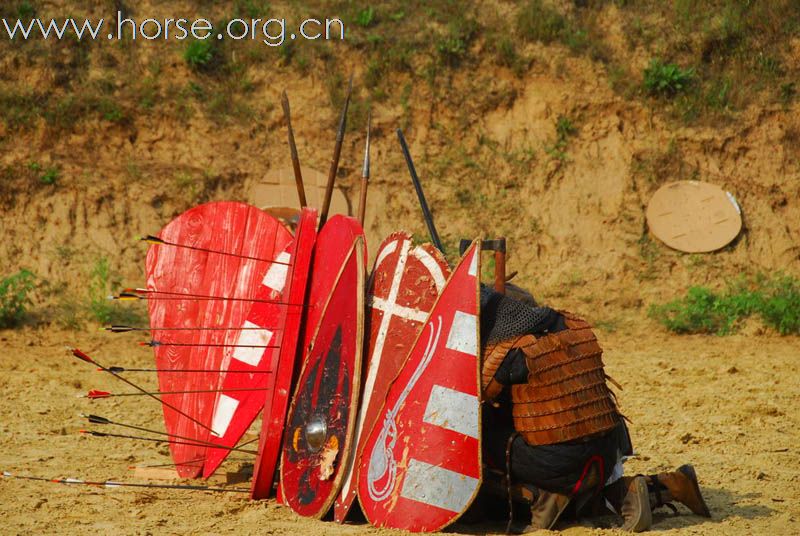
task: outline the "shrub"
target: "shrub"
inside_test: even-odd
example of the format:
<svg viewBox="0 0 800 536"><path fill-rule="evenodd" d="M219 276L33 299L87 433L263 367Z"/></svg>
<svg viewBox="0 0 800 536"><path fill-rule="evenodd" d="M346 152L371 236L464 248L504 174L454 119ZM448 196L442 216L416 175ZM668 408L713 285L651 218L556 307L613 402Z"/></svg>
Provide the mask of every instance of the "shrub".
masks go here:
<svg viewBox="0 0 800 536"><path fill-rule="evenodd" d="M742 278L728 285L724 292L718 293L701 286L690 287L685 297L665 304L651 306L649 313L651 317L663 324L669 330L678 333L707 333L723 335L735 332L743 320L755 314L759 314L763 322L783 334L800 334L800 280L787 275L778 275L770 279L762 274L752 278Z"/></svg>
<svg viewBox="0 0 800 536"><path fill-rule="evenodd" d="M660 96L672 97L685 90L693 80L694 74L694 69L682 69L675 64L667 64L663 63L658 59L652 59L650 65L644 71L644 86L651 95Z"/></svg>
<svg viewBox="0 0 800 536"><path fill-rule="evenodd" d="M761 304L759 312L764 322L782 334L800 334L800 280L787 276L779 276L766 285L767 295Z"/></svg>
<svg viewBox="0 0 800 536"><path fill-rule="evenodd" d="M27 270L23 269L18 272L0 280L0 328L6 328L15 326L22 320L26 312L26 307L32 303L29 294L34 288L35 277L33 273Z"/></svg>

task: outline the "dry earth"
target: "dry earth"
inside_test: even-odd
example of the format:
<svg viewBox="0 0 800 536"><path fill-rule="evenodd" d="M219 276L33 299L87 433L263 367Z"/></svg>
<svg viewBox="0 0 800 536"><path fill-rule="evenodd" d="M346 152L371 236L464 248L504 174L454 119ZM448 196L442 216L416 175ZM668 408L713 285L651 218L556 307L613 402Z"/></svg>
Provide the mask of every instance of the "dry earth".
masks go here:
<svg viewBox="0 0 800 536"><path fill-rule="evenodd" d="M465 67L441 71L433 84L422 79L426 56L412 58L412 68L390 74L388 98L373 102L373 178L365 228L371 250L390 232L404 227L423 237L425 229L392 131L404 126L440 230L451 252L457 238L479 235L509 237L509 271L548 303L581 312L601 328L609 373L626 388L619 395L641 457L630 462L630 472L656 471L694 462L715 518L658 515L654 529L674 534L800 534L800 338L778 337L752 325L731 337L670 336L646 318L647 306L680 296L692 283L719 287L735 275L780 271L800 276L800 115L797 100L781 105L770 99L731 112L725 121L684 124L669 118L657 100L620 95L603 66L558 44L519 43L519 53L529 59L520 73L495 62L487 38L473 43ZM330 80L354 73L362 115L354 114L344 146L339 186L352 205L363 146L363 112L370 95L364 82L370 57L364 47L335 48L303 70L273 55L242 63L238 79L249 88L230 97L233 104L247 104L247 116L212 113L208 96L230 81L190 70L176 46L96 47L87 50L29 44L4 46L0 59L0 89L4 95L36 95L36 107L64 102L98 86L126 113L125 121L111 121L90 109L74 125L52 125L42 113L23 129L0 125L0 277L28 267L40 277L35 306L25 328L0 333L0 469L26 475L133 480L129 465L168 463L166 446L81 437L79 413L91 410L127 422L159 426L159 408L143 400L88 402L74 396L91 388L119 389L112 381L64 354L64 345L77 345L115 364L150 364L152 357L125 337L100 334L87 318L87 286L100 258L109 259L111 284L138 285L143 281L144 249L133 237L156 231L185 209L207 200L253 200L264 178L290 165L279 101L280 90L289 90L302 164L325 171L334 138ZM301 519L271 501L253 503L238 494L94 488L0 479L2 533L276 533L299 534L376 532L363 525L341 526ZM734 193L743 208L745 227L736 242L712 255L684 255L661 246L647 231L643 206L663 182L691 178L710 181ZM639 75L654 51L628 47L622 10L610 1L598 9L598 21L616 57ZM226 15L224 3L141 1L134 6L137 16L172 17L175 11ZM62 16L65 12L108 14L112 2L57 0L38 3L41 16ZM561 154L553 154L558 117L567 117L575 128ZM783 64L798 65L800 41L796 36L784 48ZM44 184L33 167L59 169L56 184ZM461 526L463 532L501 532L503 526ZM577 526L567 534L603 533L605 529ZM194 86L207 92L181 101L178 97ZM492 2L503 17L514 7L509 2ZM228 463L230 471L252 461L243 457ZM278 13L293 2L270 2Z"/></svg>
<svg viewBox="0 0 800 536"><path fill-rule="evenodd" d="M655 335L645 327L630 332L600 333L605 344L608 372L625 387L619 396L623 411L633 422L631 429L639 457L628 463L628 472L663 471L691 461L695 466L713 515L711 521L690 515L684 508L678 517L665 510L656 516L654 529L668 534L789 535L800 533L800 413L800 339L795 337L751 336L716 337ZM84 426L79 412L93 412L124 422L159 426L159 408L148 401L88 401L74 396L92 388L120 391L119 383L66 355L64 344L80 344L82 348L108 363L149 365L151 358L146 350L131 349L130 337L27 329L0 332L4 351L0 357L1 413L0 468L22 475L135 481L129 466L170 463L166 447L134 441L82 437L76 432ZM299 518L273 501L250 502L243 494L163 490L108 489L0 479L0 511L4 533L228 534L235 533L300 534L348 534L381 532L364 525L341 525ZM456 533L502 533L502 525L455 526ZM568 528L565 534L609 534L615 531L587 525ZM239 455L225 466L231 472L250 462L246 454ZM597 524L608 528L614 520L603 518Z"/></svg>

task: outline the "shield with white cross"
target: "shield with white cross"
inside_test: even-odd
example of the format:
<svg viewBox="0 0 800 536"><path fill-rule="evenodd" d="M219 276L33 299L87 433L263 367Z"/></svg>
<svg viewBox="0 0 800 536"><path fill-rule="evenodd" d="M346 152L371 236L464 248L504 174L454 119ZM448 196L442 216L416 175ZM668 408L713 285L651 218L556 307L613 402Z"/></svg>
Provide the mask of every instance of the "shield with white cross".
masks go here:
<svg viewBox="0 0 800 536"><path fill-rule="evenodd" d="M456 520L471 504L481 484L479 374L479 301L480 241L475 241L467 250L445 286L381 404L381 408L364 441L357 465L358 498L365 516L373 525L419 532L440 530Z"/></svg>
<svg viewBox="0 0 800 536"><path fill-rule="evenodd" d="M450 275L450 269L443 255L431 244L413 245L411 234L400 230L388 236L379 247L372 273L368 285L368 306L366 318L366 328L369 338L366 342L366 356L367 372L356 427L356 454L347 470L341 492L334 505L334 519L338 522L344 522L356 498L357 491L353 468L363 440L376 416L387 393L391 382L397 375L429 313Z"/></svg>

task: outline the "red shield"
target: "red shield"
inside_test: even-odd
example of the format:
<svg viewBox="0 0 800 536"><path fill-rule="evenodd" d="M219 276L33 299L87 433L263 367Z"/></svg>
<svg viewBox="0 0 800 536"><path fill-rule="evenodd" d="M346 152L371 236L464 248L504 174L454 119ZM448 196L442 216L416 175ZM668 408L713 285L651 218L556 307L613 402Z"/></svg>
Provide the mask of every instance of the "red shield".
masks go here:
<svg viewBox="0 0 800 536"><path fill-rule="evenodd" d="M317 213L315 209L306 208L302 210L293 245L291 249L293 260L282 295L288 304L285 308L286 315L280 348L276 357L273 352L270 379L272 390L266 392L264 404L258 454L255 464L251 493L253 499L267 498L271 493L280 450L292 381L298 354L297 349L310 264L316 238ZM268 307L260 312L251 312L256 323L274 313Z"/></svg>
<svg viewBox="0 0 800 536"><path fill-rule="evenodd" d="M273 218L262 211L243 203L217 202L194 207L169 223L158 235L163 240L186 247L156 244L149 249L146 261L147 284L150 291L149 312L151 325L161 328L152 331L153 339L163 344L154 347L157 369L197 369L209 372L160 372L158 377L160 391L207 391L163 396L163 401L181 411L163 406L166 430L169 434L197 439L202 443L211 439L212 413L222 377L218 370L224 365L226 350L235 344L241 329L198 329L241 327L258 293L259 282L272 265L269 261L276 258L291 240L289 232ZM179 476L186 478L198 477L206 457L206 446L169 443ZM197 296L215 297L201 299Z"/></svg>
<svg viewBox="0 0 800 536"><path fill-rule="evenodd" d="M406 232L395 232L385 239L379 248L369 284L368 299L369 305L367 323L369 338L366 352L368 367L356 428L355 456L351 458L341 492L335 503L334 518L338 523L344 521L356 496L356 484L354 476L354 463L382 405L392 380L396 377L410 349L450 274L450 269L441 253L429 244L412 247L412 236Z"/></svg>
<svg viewBox="0 0 800 536"><path fill-rule="evenodd" d="M318 296L327 288L327 296L320 302L309 299L309 320L304 324L310 333L305 350L304 362L289 414L281 468L281 488L284 501L299 515L321 518L327 513L338 491L352 452L352 443L360 384L363 337L364 271L365 248L362 234L353 235L352 231L361 231L352 218L334 217L322 228L317 245L309 295ZM342 248L346 248L344 258L340 260Z"/></svg>
<svg viewBox="0 0 800 536"><path fill-rule="evenodd" d="M467 251L439 297L397 378L392 382L384 404L365 442L358 464L358 497L367 518L374 526L397 528L415 532L439 530L454 521L469 506L478 490L481 481L478 353L479 349L479 242L475 242Z"/></svg>

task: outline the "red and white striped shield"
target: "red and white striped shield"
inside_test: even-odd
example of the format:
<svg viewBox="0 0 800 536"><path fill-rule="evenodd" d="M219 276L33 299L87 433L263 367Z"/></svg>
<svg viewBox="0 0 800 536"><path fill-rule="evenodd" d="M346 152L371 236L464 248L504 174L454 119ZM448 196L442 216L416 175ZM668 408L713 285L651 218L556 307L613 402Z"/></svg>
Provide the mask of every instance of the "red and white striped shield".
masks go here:
<svg viewBox="0 0 800 536"><path fill-rule="evenodd" d="M158 342L154 349L160 390L183 392L163 395L163 407L166 430L171 435L198 440L194 442L169 443L179 476L186 478L197 477L207 461L208 449L205 444L218 439L212 431L220 432L225 427L216 423L223 412L227 424L241 428L234 406L228 405L221 411L224 369L230 359L246 349L241 345L258 331L245 329L248 311L263 293L262 278L277 265L271 261L280 259L292 236L278 221L257 208L242 203L216 202L194 207L171 221L159 234L159 238L170 244L154 244L148 251L146 263L150 319L153 339ZM259 374L257 364L253 367L255 383L245 388L259 389L266 374ZM237 395L257 400L264 396L264 391L237 391ZM281 318L275 317L265 327L280 329ZM267 346L260 335L258 346Z"/></svg>
<svg viewBox="0 0 800 536"><path fill-rule="evenodd" d="M355 461L382 405L391 383L398 373L432 308L450 275L450 269L442 254L430 244L413 247L410 233L401 231L393 233L384 240L378 251L368 288L368 308L366 324L369 334L366 353L368 368L356 429L356 453L347 469L341 492L334 505L334 520L343 523L356 497L357 489L354 475Z"/></svg>
<svg viewBox="0 0 800 536"><path fill-rule="evenodd" d="M358 498L367 518L374 526L396 528L416 532L440 530L450 524L468 508L479 488L481 480L479 386L479 278L480 244L477 240L469 248L440 295L398 376L391 385L382 408L364 443L358 466Z"/></svg>
<svg viewBox="0 0 800 536"><path fill-rule="evenodd" d="M300 219L291 250L291 255L294 259L291 271L286 276L286 286L282 294L286 303L286 317L281 345L277 357L272 354L272 390L266 393L258 452L255 464L250 496L255 499L267 498L271 495L275 473L279 457L285 422L291 391L292 382L298 355L297 346L301 329L309 270L315 242L318 217L316 209L304 208L301 212ZM253 312L254 323L273 314L266 308L261 312Z"/></svg>

